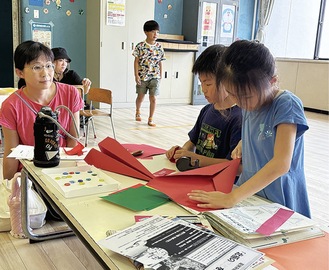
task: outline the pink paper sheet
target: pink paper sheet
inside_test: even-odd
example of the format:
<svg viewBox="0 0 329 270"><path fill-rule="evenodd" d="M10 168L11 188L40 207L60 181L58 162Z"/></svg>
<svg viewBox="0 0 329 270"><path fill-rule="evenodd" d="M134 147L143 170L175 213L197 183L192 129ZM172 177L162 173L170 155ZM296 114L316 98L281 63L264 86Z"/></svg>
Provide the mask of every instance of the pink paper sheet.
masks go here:
<svg viewBox="0 0 329 270"><path fill-rule="evenodd" d="M127 149L127 151L131 153L132 152L140 150L144 151L143 152L143 154L139 156L136 157L141 159L145 158L149 158L156 155L164 154L166 151L166 150L149 145L143 144L122 144L123 147Z"/></svg>
<svg viewBox="0 0 329 270"><path fill-rule="evenodd" d="M274 232L284 223L293 215L294 211L287 209L280 208L276 213L259 227L256 231L257 232L264 235L268 236L272 234Z"/></svg>

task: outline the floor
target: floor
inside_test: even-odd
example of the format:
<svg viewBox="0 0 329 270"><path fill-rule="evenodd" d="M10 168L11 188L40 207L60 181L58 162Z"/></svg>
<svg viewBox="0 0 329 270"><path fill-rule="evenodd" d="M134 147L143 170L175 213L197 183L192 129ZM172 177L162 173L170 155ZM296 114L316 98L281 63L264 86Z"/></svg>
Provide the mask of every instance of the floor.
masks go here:
<svg viewBox="0 0 329 270"><path fill-rule="evenodd" d="M102 269L76 236L33 244L29 244L28 240L15 239L8 233L0 233L0 270L10 270L31 269L35 270L54 269ZM142 122L134 122L134 108L114 108L114 121L117 140L122 143L139 143L150 144L162 148L167 149L174 145L181 145L188 139L187 134L192 127L202 106L181 105L177 106L162 105L157 107L154 119L156 127L147 126L148 108L142 108ZM307 117L310 128L305 134L305 170L313 219L321 223L329 224L328 210L329 206L329 185L328 181L329 169L329 115L306 112ZM109 119L95 119L96 124L97 138L93 138L92 131L89 135L89 146L93 146L107 136L113 136L109 121ZM67 225L57 222L53 223L49 222L41 230L51 231Z"/></svg>

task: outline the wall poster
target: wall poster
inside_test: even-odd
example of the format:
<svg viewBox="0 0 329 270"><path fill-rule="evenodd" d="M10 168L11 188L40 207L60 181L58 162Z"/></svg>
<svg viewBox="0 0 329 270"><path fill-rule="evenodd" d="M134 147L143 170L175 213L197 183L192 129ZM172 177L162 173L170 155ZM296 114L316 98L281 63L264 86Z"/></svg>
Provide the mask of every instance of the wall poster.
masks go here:
<svg viewBox="0 0 329 270"><path fill-rule="evenodd" d="M35 41L39 42L49 47L50 49L52 46L52 29L53 23L44 23L30 22L31 24L32 36L32 40Z"/></svg>
<svg viewBox="0 0 329 270"><path fill-rule="evenodd" d="M207 2L203 2L202 17L202 46L207 47L214 44L215 42L216 21L217 13L216 15L217 8L217 4L215 3Z"/></svg>
<svg viewBox="0 0 329 270"><path fill-rule="evenodd" d="M223 37L233 39L234 28L235 12L235 6L233 5L223 5L222 8L222 20L221 37Z"/></svg>
<svg viewBox="0 0 329 270"><path fill-rule="evenodd" d="M125 26L125 0L107 0L106 23L107 25L120 26Z"/></svg>

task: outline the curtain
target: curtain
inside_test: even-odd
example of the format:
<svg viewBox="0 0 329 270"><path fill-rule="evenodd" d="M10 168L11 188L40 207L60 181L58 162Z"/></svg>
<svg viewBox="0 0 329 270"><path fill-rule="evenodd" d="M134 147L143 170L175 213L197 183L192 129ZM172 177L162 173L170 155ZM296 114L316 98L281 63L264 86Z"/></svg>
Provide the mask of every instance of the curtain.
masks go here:
<svg viewBox="0 0 329 270"><path fill-rule="evenodd" d="M258 15L259 19L258 21L259 23L258 28L255 39L259 41L260 43L264 43L266 32L266 26L268 25L271 15L274 3L275 0L259 0L260 5L259 6L259 10Z"/></svg>

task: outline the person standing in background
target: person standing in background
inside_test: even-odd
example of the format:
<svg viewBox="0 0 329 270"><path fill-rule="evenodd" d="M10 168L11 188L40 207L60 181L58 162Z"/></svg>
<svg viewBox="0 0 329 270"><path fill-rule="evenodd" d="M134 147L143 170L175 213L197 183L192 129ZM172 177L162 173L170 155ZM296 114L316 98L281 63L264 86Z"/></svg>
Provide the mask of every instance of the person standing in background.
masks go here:
<svg viewBox="0 0 329 270"><path fill-rule="evenodd" d="M146 93L149 92L149 99L150 103L148 123L149 126L155 127L156 125L153 121L153 117L156 105L156 97L159 93L160 81L162 77L162 61L165 60L165 56L164 51L160 43L156 42L159 32L159 24L153 20L145 22L143 29L146 36L146 40L138 43L132 53L135 58L134 65L134 73L135 77L137 98L136 99L136 108L135 121L142 121L140 109Z"/></svg>

